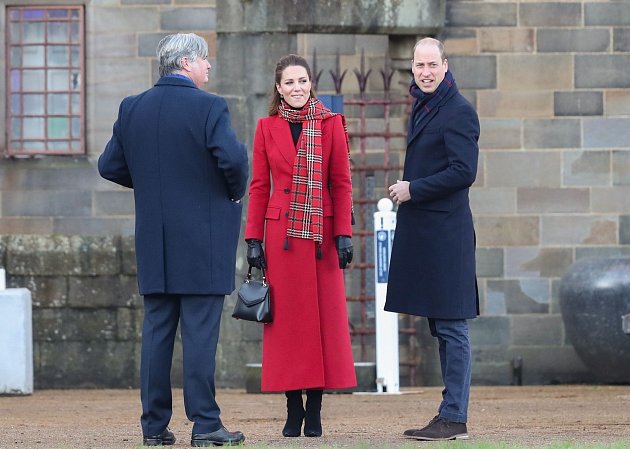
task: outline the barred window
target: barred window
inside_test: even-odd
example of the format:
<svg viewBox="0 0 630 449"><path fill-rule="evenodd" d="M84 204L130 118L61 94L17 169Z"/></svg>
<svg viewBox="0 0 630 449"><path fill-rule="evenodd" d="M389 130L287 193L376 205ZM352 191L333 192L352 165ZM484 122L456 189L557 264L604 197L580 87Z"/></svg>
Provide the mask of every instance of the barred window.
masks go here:
<svg viewBox="0 0 630 449"><path fill-rule="evenodd" d="M7 154L12 155L61 154L81 154L85 153L84 132L84 16L82 6L50 6L22 7L14 6L6 9L7 26L6 31L7 55L6 73L7 111Z"/></svg>

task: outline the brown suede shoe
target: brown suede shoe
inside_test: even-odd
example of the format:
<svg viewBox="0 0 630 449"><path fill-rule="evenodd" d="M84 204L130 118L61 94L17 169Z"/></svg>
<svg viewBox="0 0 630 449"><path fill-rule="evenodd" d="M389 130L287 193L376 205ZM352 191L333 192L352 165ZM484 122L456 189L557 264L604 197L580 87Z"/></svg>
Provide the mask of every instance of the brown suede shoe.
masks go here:
<svg viewBox="0 0 630 449"><path fill-rule="evenodd" d="M438 414L431 419L427 425L421 428L416 428L408 429L404 431L403 435L407 437L411 437L414 433L425 429L430 426L436 421L439 419L439 414Z"/></svg>
<svg viewBox="0 0 630 449"><path fill-rule="evenodd" d="M466 424L464 423L451 422L443 418L438 418L435 422L423 429L414 432L410 437L417 440L432 441L437 441L461 439L468 439L467 428Z"/></svg>

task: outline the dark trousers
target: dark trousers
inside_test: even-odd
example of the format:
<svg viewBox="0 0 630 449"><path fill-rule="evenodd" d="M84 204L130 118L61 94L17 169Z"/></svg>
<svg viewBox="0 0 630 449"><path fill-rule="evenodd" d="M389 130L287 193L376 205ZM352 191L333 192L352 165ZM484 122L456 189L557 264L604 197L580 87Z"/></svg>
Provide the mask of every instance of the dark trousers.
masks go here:
<svg viewBox="0 0 630 449"><path fill-rule="evenodd" d="M141 425L144 436L159 435L168 425L172 415L171 369L174 343L178 324L180 324L183 352L183 385L184 403L187 417L193 423L192 434L213 432L221 428L220 410L215 398L215 360L224 296L212 295L190 295L152 294L144 296L144 315L141 357L141 396L142 408Z"/></svg>
<svg viewBox="0 0 630 449"><path fill-rule="evenodd" d="M438 339L440 363L444 388L442 392L442 401L438 409L440 417L453 422L466 423L471 379L471 347L468 332L468 324L465 319L457 320L445 320L428 318L431 335Z"/></svg>

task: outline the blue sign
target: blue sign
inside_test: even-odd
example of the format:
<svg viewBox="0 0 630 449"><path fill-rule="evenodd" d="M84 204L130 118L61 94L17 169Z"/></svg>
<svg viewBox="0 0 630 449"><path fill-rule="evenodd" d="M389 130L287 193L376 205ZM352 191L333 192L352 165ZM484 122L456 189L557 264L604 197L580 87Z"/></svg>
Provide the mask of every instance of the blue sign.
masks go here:
<svg viewBox="0 0 630 449"><path fill-rule="evenodd" d="M387 283L388 279L389 263L390 239L389 232L385 230L376 231L376 265L377 283Z"/></svg>

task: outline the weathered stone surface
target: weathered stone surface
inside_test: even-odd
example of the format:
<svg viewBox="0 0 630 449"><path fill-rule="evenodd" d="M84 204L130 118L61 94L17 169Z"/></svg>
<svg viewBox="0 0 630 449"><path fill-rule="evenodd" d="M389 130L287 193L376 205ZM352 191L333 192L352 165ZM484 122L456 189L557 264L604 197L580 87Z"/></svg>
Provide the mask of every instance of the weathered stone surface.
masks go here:
<svg viewBox="0 0 630 449"><path fill-rule="evenodd" d="M613 185L617 186L622 185L630 185L630 151L626 150L620 150L618 151L613 151L613 163L612 167L613 181Z"/></svg>
<svg viewBox="0 0 630 449"><path fill-rule="evenodd" d="M16 275L109 275L118 273L120 269L120 261L118 253L118 238L109 236L91 237L69 236L24 236L16 235L8 238L7 255L7 267L10 272Z"/></svg>
<svg viewBox="0 0 630 449"><path fill-rule="evenodd" d="M575 88L630 88L630 77L626 74L626 69L630 64L630 56L626 55L575 55Z"/></svg>
<svg viewBox="0 0 630 449"><path fill-rule="evenodd" d="M32 304L33 308L46 307L56 308L57 307L64 307L67 305L68 291L68 286L67 277L63 276L18 276L10 275L7 279L7 288L26 288L31 292Z"/></svg>
<svg viewBox="0 0 630 449"><path fill-rule="evenodd" d="M543 248L530 246L528 247L514 247L505 249L505 278L560 278L573 261L573 256L571 248L561 248L545 247Z"/></svg>
<svg viewBox="0 0 630 449"><path fill-rule="evenodd" d="M477 318L469 321L469 329L471 341L475 341L474 346L479 347L485 347L489 346L500 347L505 347L510 345L511 341L511 318L503 316L481 316Z"/></svg>
<svg viewBox="0 0 630 449"><path fill-rule="evenodd" d="M479 140L479 146L483 149L517 149L522 147L522 121L519 119L506 119L500 118L492 119L480 117L481 134Z"/></svg>
<svg viewBox="0 0 630 449"><path fill-rule="evenodd" d="M550 215L541 217L541 243L544 245L606 245L615 244L617 240L617 221L615 217L611 215Z"/></svg>
<svg viewBox="0 0 630 449"><path fill-rule="evenodd" d="M121 341L130 341L139 342L141 341L143 320L144 314L141 306L141 302L138 302L138 308L131 308L121 307L116 309L116 332L115 339Z"/></svg>
<svg viewBox="0 0 630 449"><path fill-rule="evenodd" d="M486 187L560 187L561 155L557 152L547 152L531 151L525 152L517 151L503 152L486 152Z"/></svg>
<svg viewBox="0 0 630 449"><path fill-rule="evenodd" d="M630 256L630 247L616 245L616 246L583 247L578 247L575 249L576 257L576 261L584 258L600 258L605 257Z"/></svg>
<svg viewBox="0 0 630 449"><path fill-rule="evenodd" d="M606 29L539 29L537 32L537 48L539 52L563 53L578 52L607 52L610 47L610 30Z"/></svg>
<svg viewBox="0 0 630 449"><path fill-rule="evenodd" d="M46 308L34 309L33 316L34 341L73 341L88 342L96 340L112 340L116 338L116 313L114 309L102 309L90 310L84 309L56 308L52 309Z"/></svg>
<svg viewBox="0 0 630 449"><path fill-rule="evenodd" d="M216 28L216 12L215 8L178 8L160 11L160 25L161 29L176 32L192 32L201 30L214 31Z"/></svg>
<svg viewBox="0 0 630 449"><path fill-rule="evenodd" d="M591 210L595 213L602 213L617 214L621 213L625 214L630 213L630 201L628 201L630 193L630 186L623 185L608 188L604 187L593 187L591 191Z"/></svg>
<svg viewBox="0 0 630 449"><path fill-rule="evenodd" d="M605 96L604 96L606 105L605 116L626 116L630 115L630 90L618 89L605 90Z"/></svg>
<svg viewBox="0 0 630 449"><path fill-rule="evenodd" d="M517 209L518 213L546 213L569 212L588 212L590 207L590 193L589 189L583 188L535 188L519 187L517 190Z"/></svg>
<svg viewBox="0 0 630 449"><path fill-rule="evenodd" d="M479 30L479 41L480 51L484 52L505 53L511 53L515 52L524 53L531 53L534 48L534 30L530 28L483 28Z"/></svg>
<svg viewBox="0 0 630 449"><path fill-rule="evenodd" d="M513 92L493 91L481 91L478 95L478 113L482 116L507 118L512 117L548 117L552 115L553 111L553 97L550 91L535 91L531 92L517 91Z"/></svg>
<svg viewBox="0 0 630 449"><path fill-rule="evenodd" d="M7 237L0 234L0 267L4 268L6 265L6 241Z"/></svg>
<svg viewBox="0 0 630 449"><path fill-rule="evenodd" d="M612 2L599 3L595 2L584 2L584 24L587 26L626 26L630 25L630 4L622 1L616 1Z"/></svg>
<svg viewBox="0 0 630 449"><path fill-rule="evenodd" d="M617 52L626 52L630 51L630 28L615 28L613 31L613 50Z"/></svg>
<svg viewBox="0 0 630 449"><path fill-rule="evenodd" d="M476 273L478 277L500 277L504 275L504 250L501 248L476 248Z"/></svg>
<svg viewBox="0 0 630 449"><path fill-rule="evenodd" d="M17 234L27 235L31 234L42 234L46 235L52 233L53 226L52 224L53 220L49 217L8 217L4 218L0 218L0 234L12 235Z"/></svg>
<svg viewBox="0 0 630 449"><path fill-rule="evenodd" d="M630 148L630 118L591 118L583 120L584 148Z"/></svg>
<svg viewBox="0 0 630 449"><path fill-rule="evenodd" d="M621 215L619 218L619 243L622 245L630 245L630 215Z"/></svg>
<svg viewBox="0 0 630 449"><path fill-rule="evenodd" d="M512 344L519 346L535 346L558 347L562 345L563 333L562 316L559 314L545 316L525 315L514 315L512 318Z"/></svg>
<svg viewBox="0 0 630 449"><path fill-rule="evenodd" d="M571 186L606 186L610 185L611 176L610 167L611 155L609 151L565 151L563 154L562 168L563 180L564 185Z"/></svg>
<svg viewBox="0 0 630 449"><path fill-rule="evenodd" d="M472 211L476 215L507 215L516 212L516 191L512 188L492 188L476 189L471 189L470 196L470 202Z"/></svg>
<svg viewBox="0 0 630 449"><path fill-rule="evenodd" d="M170 4L172 0L121 0L122 4L125 5L159 5Z"/></svg>
<svg viewBox="0 0 630 449"><path fill-rule="evenodd" d="M128 236L134 234L135 221L134 217L124 218L98 217L99 218L81 217L54 217L52 220L52 232L46 233L58 234L68 236L76 235L85 236L92 236L115 235Z"/></svg>
<svg viewBox="0 0 630 449"><path fill-rule="evenodd" d="M487 290L488 300L501 301L505 302L505 309L507 314L534 314L548 313L549 309L550 294L549 283L548 279L534 279L506 280L487 280Z"/></svg>
<svg viewBox="0 0 630 449"><path fill-rule="evenodd" d="M299 32L379 34L381 33L418 35L423 34L433 34L443 26L445 19L444 1L439 0L426 0L420 3L414 0L405 0L397 2L384 2L376 3L363 0L333 0L326 3L325 7L319 2L306 2L296 8L294 2L287 0L262 0L254 2L222 2L217 9L217 30L221 33L241 32L245 30L256 33L285 31Z"/></svg>
<svg viewBox="0 0 630 449"><path fill-rule="evenodd" d="M497 71L498 87L502 92L523 91L533 92L540 90L561 90L573 88L573 74L574 64L572 55L564 54L553 55L545 54L502 54L498 60ZM531 76L532 67L536 68L537 76Z"/></svg>
<svg viewBox="0 0 630 449"><path fill-rule="evenodd" d="M450 27L480 27L497 26L512 27L517 25L517 5L514 3L502 3L486 2L481 4L468 2L446 2L446 16Z"/></svg>
<svg viewBox="0 0 630 449"><path fill-rule="evenodd" d="M540 240L539 233L539 218L535 216L500 216L496 217L488 216L475 217L475 224L477 243L478 247L517 246L538 245Z"/></svg>
<svg viewBox="0 0 630 449"><path fill-rule="evenodd" d="M138 35L137 50L138 56L143 57L156 57L156 49L158 44L160 40L171 33L168 32L162 32L158 33L154 32L148 33L142 33Z"/></svg>
<svg viewBox="0 0 630 449"><path fill-rule="evenodd" d="M116 32L110 33L102 33L97 36L93 36L90 40L93 44L95 53L99 54L102 58L132 58L138 56L138 50L135 33L131 32L124 33Z"/></svg>
<svg viewBox="0 0 630 449"><path fill-rule="evenodd" d="M524 26L542 27L545 26L580 26L582 21L582 5L578 2L563 3L548 1L549 2L523 3L519 4L519 25Z"/></svg>
<svg viewBox="0 0 630 449"><path fill-rule="evenodd" d="M137 273L136 257L135 252L135 236L126 236L121 238L120 243L122 263L122 274L129 275L136 275Z"/></svg>
<svg viewBox="0 0 630 449"><path fill-rule="evenodd" d="M453 74L459 89L492 89L497 87L497 61L495 56L491 55L481 55L477 56L453 56L448 58L449 69Z"/></svg>
<svg viewBox="0 0 630 449"><path fill-rule="evenodd" d="M513 381L511 365L507 352L507 348L492 346L486 346L480 347L473 345L472 351L473 357L472 379L473 385L511 385Z"/></svg>
<svg viewBox="0 0 630 449"><path fill-rule="evenodd" d="M27 190L3 191L3 198L2 212L4 216L17 216L21 217L30 216L85 216L90 217L92 209L91 192L87 191L82 191L64 190L60 191L54 190L37 190L31 191Z"/></svg>
<svg viewBox="0 0 630 449"><path fill-rule="evenodd" d="M554 92L554 116L588 116L603 115L603 96L601 92Z"/></svg>
<svg viewBox="0 0 630 449"><path fill-rule="evenodd" d="M540 148L572 148L580 147L581 133L580 121L575 119L553 119L549 120L535 119L526 119L524 122L524 147L533 149Z"/></svg>
<svg viewBox="0 0 630 449"><path fill-rule="evenodd" d="M542 384L551 383L555 384L578 383L589 383L594 381L594 378L577 355L572 346L513 346L508 349L507 355L508 359L519 357L522 359L523 372L522 377L523 384Z"/></svg>
<svg viewBox="0 0 630 449"><path fill-rule="evenodd" d="M137 358L134 342L110 341L83 342L74 341L58 342L35 342L34 348L35 358L35 389L58 388L130 388L137 387L137 375L135 365Z"/></svg>
<svg viewBox="0 0 630 449"><path fill-rule="evenodd" d="M72 307L89 308L112 307L129 307L134 305L136 300L137 286L135 277L117 275L115 276L73 276L69 277L68 300L68 305Z"/></svg>
<svg viewBox="0 0 630 449"><path fill-rule="evenodd" d="M134 31L132 32L152 31L159 28L159 12L158 8L145 7L129 8L125 8L122 14L120 8L107 8L103 7L98 9L98 14L93 14L91 26L93 32L98 33L125 32Z"/></svg>
<svg viewBox="0 0 630 449"><path fill-rule="evenodd" d="M94 213L98 216L118 216L122 215L133 216L135 213L133 190L129 189L121 191L119 190L113 191L104 191L94 192L93 200L94 204Z"/></svg>
<svg viewBox="0 0 630 449"><path fill-rule="evenodd" d="M94 111L100 123L103 128L93 130L103 132L104 136L95 149L95 155L100 155L112 134L112 126L116 118L120 101L126 96L135 95L151 87L154 83L147 78L152 62L147 58L136 58L132 59L111 59L99 65L97 71L93 75L93 82L99 84L99 90L102 94L104 103L99 102L99 111ZM103 184L111 188L111 182L103 180Z"/></svg>
<svg viewBox="0 0 630 449"><path fill-rule="evenodd" d="M450 55L455 55L459 54L466 55L474 54L478 52L477 34L474 29L466 28L447 28L441 37L442 42L444 43L446 57L450 59Z"/></svg>

